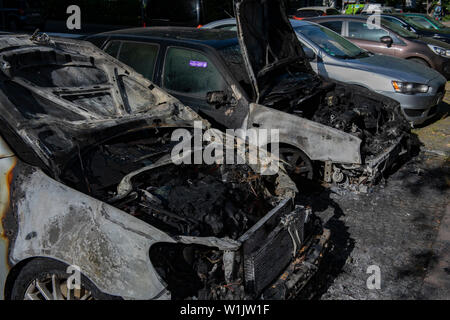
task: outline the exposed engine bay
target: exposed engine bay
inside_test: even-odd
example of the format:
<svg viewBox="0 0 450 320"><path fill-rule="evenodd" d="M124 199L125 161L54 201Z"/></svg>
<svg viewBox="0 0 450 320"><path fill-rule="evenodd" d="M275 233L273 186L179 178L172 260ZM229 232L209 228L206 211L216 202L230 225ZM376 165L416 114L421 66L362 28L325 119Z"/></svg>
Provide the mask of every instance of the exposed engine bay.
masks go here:
<svg viewBox="0 0 450 320"><path fill-rule="evenodd" d="M70 186L87 193L163 231L181 242L156 244L151 248L150 257L156 269L167 284L173 299L242 299L258 296L290 261L293 252L297 252L306 242L314 243L322 231L319 220L306 209L299 207L292 212L296 187L282 170L278 175L270 176L260 175L248 165L174 165L167 156L174 144L170 139L173 128L151 128L122 135L82 150L66 166L61 179ZM259 264L267 266L269 257L280 256L270 264L270 270L255 270ZM295 230L298 243L294 246L293 236L286 228Z"/></svg>
<svg viewBox="0 0 450 320"><path fill-rule="evenodd" d="M361 140L361 155L362 163L367 165L372 163L376 166L382 157L400 142L401 138L407 141L410 137L410 126L402 114L400 107L396 102L364 88L335 82L325 81L313 74L309 73L305 67L300 64L296 66L290 66L289 70L300 70L295 72L281 72L272 86L268 85L262 95L262 103L266 106L299 116L322 124L355 136ZM364 172L364 168L348 164L335 164L325 181L329 182L333 181L339 183L343 182L360 184L362 182L374 181L381 176L385 164L378 171L376 167L370 172ZM364 174L368 177L360 177ZM405 150L408 146L403 146Z"/></svg>
<svg viewBox="0 0 450 320"><path fill-rule="evenodd" d="M254 108L253 123L262 124L267 128L279 125L284 137L284 143L305 153L308 158L305 162L314 161L322 173L324 182L334 182L340 184L372 184L406 151L403 144L407 143L410 127L400 111L400 106L396 101L359 86L323 79L314 72L286 14L285 1L275 0L236 0L235 9L239 41L249 82L253 90L250 95L255 104L271 109ZM276 112L280 112L298 115L301 120L288 117ZM297 162L290 165L298 171ZM319 128L316 124L321 124L328 127ZM295 132L298 128L303 134ZM344 174L345 169L350 175ZM270 109L276 111L270 114ZM303 168L309 170L307 166Z"/></svg>
<svg viewBox="0 0 450 320"><path fill-rule="evenodd" d="M63 178L67 183L101 200L109 203L173 235L204 237L212 236L236 239L276 206L279 194L277 176L262 176L256 173L247 165L178 165L168 162L158 165L159 160L171 152L174 144L171 140L171 133L174 129L161 128L140 131L108 141L81 154L81 158L76 157L75 161L69 164ZM156 166L133 177L131 181L131 190L121 197L116 197L119 183L129 174L156 163Z"/></svg>
<svg viewBox="0 0 450 320"><path fill-rule="evenodd" d="M373 158L383 152L397 140L399 136L410 131L410 126L403 116L397 103L362 87L352 86L340 83L326 82L316 76L305 73L283 75L285 79L278 82L274 88L267 92L262 103L269 107L280 109L285 112L292 113L359 137L363 142L361 151L365 159Z"/></svg>

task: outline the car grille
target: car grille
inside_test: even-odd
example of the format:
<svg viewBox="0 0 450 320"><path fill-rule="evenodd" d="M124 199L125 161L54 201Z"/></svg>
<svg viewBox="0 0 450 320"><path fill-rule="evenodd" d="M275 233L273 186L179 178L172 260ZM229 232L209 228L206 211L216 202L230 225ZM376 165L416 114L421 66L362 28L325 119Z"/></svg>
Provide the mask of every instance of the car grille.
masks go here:
<svg viewBox="0 0 450 320"><path fill-rule="evenodd" d="M292 260L293 256L300 250L303 242L304 234L305 210L299 206L292 214L284 208L279 212L282 214L276 214L276 218L260 226L243 244L244 256L244 271L246 292L255 297L259 296L263 290L277 278L289 264ZM277 223L273 229L267 227L275 222Z"/></svg>

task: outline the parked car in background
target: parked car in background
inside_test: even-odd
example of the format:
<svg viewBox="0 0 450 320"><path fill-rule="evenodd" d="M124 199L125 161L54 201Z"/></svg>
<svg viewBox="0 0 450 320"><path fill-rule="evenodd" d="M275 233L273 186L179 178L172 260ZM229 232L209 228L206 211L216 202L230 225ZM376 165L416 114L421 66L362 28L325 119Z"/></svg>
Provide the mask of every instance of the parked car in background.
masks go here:
<svg viewBox="0 0 450 320"><path fill-rule="evenodd" d="M420 25L424 28L427 29L446 30L450 30L450 28L449 28L440 22L425 14L417 13L403 13L403 16L407 17L412 21Z"/></svg>
<svg viewBox="0 0 450 320"><path fill-rule="evenodd" d="M276 1L236 1L238 17L238 33L229 31L182 28L146 28L123 30L95 35L87 38L111 55L128 64L210 120L217 128L245 129L256 128L280 130L280 154L287 164L287 169L296 182L317 178L354 190L367 190L405 151L404 145L409 139L410 126L403 116L398 102L360 86L350 85L332 80L325 81L314 73L282 6ZM264 147L268 142L263 139L257 143ZM268 17L263 17L263 12L269 13ZM270 35L262 30L271 30Z"/></svg>
<svg viewBox="0 0 450 320"><path fill-rule="evenodd" d="M11 31L17 31L28 27L33 28L38 28L41 30L45 30L46 18L46 14L41 0L0 0L0 24L2 27Z"/></svg>
<svg viewBox="0 0 450 320"><path fill-rule="evenodd" d="M414 125L421 124L436 114L438 105L444 96L446 80L440 73L423 65L418 65L406 60L386 55L373 54L358 47L332 30L312 22L291 20L292 25L307 55L310 51L310 62L314 71L323 77L361 86L397 100L401 105L406 119ZM210 23L202 28L219 29L226 28L230 31L235 24L234 18Z"/></svg>
<svg viewBox="0 0 450 320"><path fill-rule="evenodd" d="M212 21L227 18L234 17L233 0L147 0L146 5L142 10L143 12L145 26L182 26L195 27L200 26Z"/></svg>
<svg viewBox="0 0 450 320"><path fill-rule="evenodd" d="M365 5L364 9L361 12L361 14L365 14L380 13L393 13L395 8L386 6L379 4L367 4L369 5Z"/></svg>
<svg viewBox="0 0 450 320"><path fill-rule="evenodd" d="M421 24L417 23L408 17L400 14L392 14L390 15L382 14L381 17L395 24L399 25L399 26L420 36L433 38L450 44L450 30L442 29L440 30L423 28Z"/></svg>
<svg viewBox="0 0 450 320"><path fill-rule="evenodd" d="M312 7L306 7L298 9L297 9L295 13L291 15L291 18L299 20L303 19L306 17L324 16L331 15L338 15L341 13L335 8L323 6L314 6Z"/></svg>
<svg viewBox="0 0 450 320"><path fill-rule="evenodd" d="M307 18L307 20L320 24L340 34L358 46L370 52L394 56L423 64L436 70L442 74L446 79L450 79L450 45L446 43L432 38L422 37L397 25L383 18L380 18L380 25L372 24L369 25L368 16L352 16L342 15L338 16Z"/></svg>

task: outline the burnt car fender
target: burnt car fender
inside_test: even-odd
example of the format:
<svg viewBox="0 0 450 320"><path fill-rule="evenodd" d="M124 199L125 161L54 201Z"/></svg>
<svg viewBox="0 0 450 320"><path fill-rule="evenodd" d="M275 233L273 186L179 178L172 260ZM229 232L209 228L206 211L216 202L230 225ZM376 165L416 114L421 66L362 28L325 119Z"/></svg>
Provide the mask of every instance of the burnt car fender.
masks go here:
<svg viewBox="0 0 450 320"><path fill-rule="evenodd" d="M362 164L361 153L361 139L350 134L307 119L253 103L250 106L250 112L248 120L248 128L273 129L278 129L280 143L291 145L300 149L312 160L321 161L332 161L337 163ZM261 140L257 143L263 147L268 142Z"/></svg>
<svg viewBox="0 0 450 320"><path fill-rule="evenodd" d="M50 178L39 169L19 163L14 170L14 176L11 186L11 213L15 217L17 230L11 235L10 262L11 267L23 260L35 257L45 257L55 259L70 265L78 266L83 274L87 277L104 293L129 299L169 299L170 295L165 288L165 284L160 280L149 259L149 248L157 242L175 242L171 237L159 230L115 208L68 187ZM11 224L5 224L5 229L15 229Z"/></svg>
<svg viewBox="0 0 450 320"><path fill-rule="evenodd" d="M10 201L9 200L10 190L9 186L11 181L12 171L16 164L17 160L14 155L4 142L0 137L0 300L4 300L4 293L3 289L6 281L6 276L10 269L8 261L8 254L9 240L5 231L3 228L3 221L8 211Z"/></svg>

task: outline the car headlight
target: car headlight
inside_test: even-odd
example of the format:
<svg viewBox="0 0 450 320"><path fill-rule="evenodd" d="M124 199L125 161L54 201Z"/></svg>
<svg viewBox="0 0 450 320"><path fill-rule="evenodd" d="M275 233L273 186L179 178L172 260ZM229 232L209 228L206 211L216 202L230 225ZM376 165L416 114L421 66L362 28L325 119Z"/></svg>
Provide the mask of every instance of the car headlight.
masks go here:
<svg viewBox="0 0 450 320"><path fill-rule="evenodd" d="M444 48L434 45L428 44L428 47L436 54L445 57L450 57L450 50L448 50Z"/></svg>
<svg viewBox="0 0 450 320"><path fill-rule="evenodd" d="M429 86L424 84L414 83L408 82L392 81L392 84L395 91L399 93L409 94L422 93L427 93L429 90Z"/></svg>

